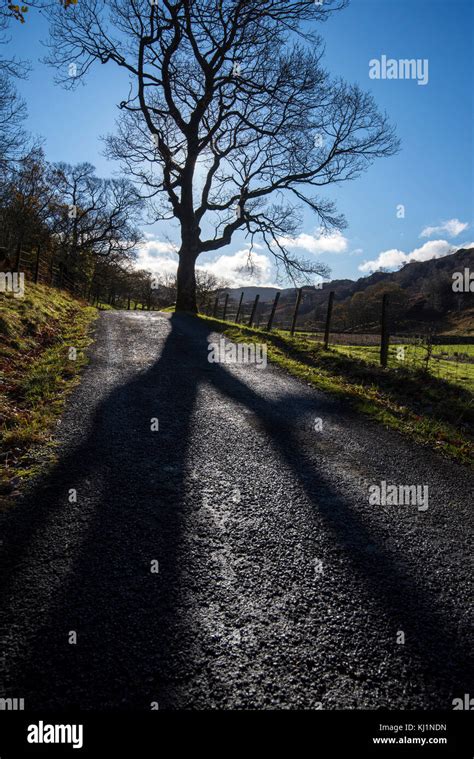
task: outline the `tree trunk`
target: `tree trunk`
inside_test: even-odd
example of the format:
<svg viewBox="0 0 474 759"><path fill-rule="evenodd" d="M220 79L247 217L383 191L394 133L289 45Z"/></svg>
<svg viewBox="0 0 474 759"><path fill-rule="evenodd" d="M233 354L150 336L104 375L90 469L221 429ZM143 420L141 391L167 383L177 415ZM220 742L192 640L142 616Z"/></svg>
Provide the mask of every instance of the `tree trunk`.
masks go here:
<svg viewBox="0 0 474 759"><path fill-rule="evenodd" d="M195 262L198 255L188 249L185 251L181 250L179 254L179 264L177 274L177 290L176 311L184 311L193 313L197 313L196 290Z"/></svg>

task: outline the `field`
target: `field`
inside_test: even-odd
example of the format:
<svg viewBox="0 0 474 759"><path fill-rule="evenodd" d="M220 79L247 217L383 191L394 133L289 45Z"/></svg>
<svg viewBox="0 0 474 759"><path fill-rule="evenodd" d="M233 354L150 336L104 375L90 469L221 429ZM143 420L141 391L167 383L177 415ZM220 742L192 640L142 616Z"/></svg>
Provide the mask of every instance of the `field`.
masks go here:
<svg viewBox="0 0 474 759"><path fill-rule="evenodd" d="M474 345L458 344L434 345L428 361L428 368L431 375L470 390L474 390ZM410 344L390 345L388 367L395 368L424 369L427 358L427 351L424 346ZM344 355L378 365L380 356L380 346L362 346L332 345L331 347Z"/></svg>

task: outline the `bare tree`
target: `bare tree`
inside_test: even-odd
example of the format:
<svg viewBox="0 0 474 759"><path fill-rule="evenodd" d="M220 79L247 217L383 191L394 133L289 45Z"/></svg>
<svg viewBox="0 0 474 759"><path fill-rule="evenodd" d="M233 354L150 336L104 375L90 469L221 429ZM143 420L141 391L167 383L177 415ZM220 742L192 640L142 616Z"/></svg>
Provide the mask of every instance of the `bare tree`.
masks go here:
<svg viewBox="0 0 474 759"><path fill-rule="evenodd" d="M19 95L13 83L13 78L25 78L29 69L27 62L3 56L4 46L10 41L7 33L11 23L24 21L24 14L20 9L25 6L15 6L5 0L0 0L0 182L4 184L7 178L7 173L11 163L27 152L29 137L23 127L27 114L25 103ZM18 12L14 9L18 7Z"/></svg>
<svg viewBox="0 0 474 759"><path fill-rule="evenodd" d="M48 229L56 199L56 191L52 182L52 173L41 148L34 148L15 162L9 169L5 180L0 187L0 225L8 240L7 255L11 265L17 270L19 266L22 246L44 241L49 234Z"/></svg>
<svg viewBox="0 0 474 759"><path fill-rule="evenodd" d="M128 252L132 252L142 237L136 226L141 217L142 201L134 185L126 179L101 179L95 175L95 168L90 164L84 163L73 166L63 163L54 165L55 177L55 185L58 197L54 232L60 240L64 258L68 261L68 266L72 269L76 268L81 255L108 256L117 253L122 257Z"/></svg>
<svg viewBox="0 0 474 759"><path fill-rule="evenodd" d="M223 278L219 278L205 269L198 269L196 272L196 296L198 309L202 310L209 305L211 298L226 288L230 287L230 283Z"/></svg>
<svg viewBox="0 0 474 759"><path fill-rule="evenodd" d="M169 272L154 272L153 277L152 286L154 291L155 301L159 307L167 307L173 305L176 301L177 288L176 275Z"/></svg>
<svg viewBox="0 0 474 759"><path fill-rule="evenodd" d="M0 180L5 181L5 175L12 162L16 160L25 152L29 138L23 127L27 113L25 103L18 94L9 76L0 71Z"/></svg>
<svg viewBox="0 0 474 759"><path fill-rule="evenodd" d="M112 63L129 72L130 94L120 105L123 113L117 137L109 139L109 154L122 160L133 176L142 182L158 219L177 218L180 228L177 310L196 311L195 263L199 255L226 247L237 232L245 233L252 247L256 237L263 240L292 280L327 273L327 267L292 256L286 241L300 229L302 203L315 213L323 230L343 228L345 222L332 203L319 196L320 187L355 178L376 157L392 155L399 146L386 116L378 111L373 99L358 88L330 78L321 63L323 47L320 37L306 31L346 5L346 0L223 0L111 0L107 5L99 0L82 0L70 13L58 8L49 11L51 21L49 62L64 73L57 78L67 86L76 86L95 62ZM77 78L63 75L72 61L77 67Z"/></svg>
<svg viewBox="0 0 474 759"><path fill-rule="evenodd" d="M7 44L10 40L8 33L11 24L16 22L25 23L25 14L28 12L28 6L23 3L17 5L6 0L0 0L0 44L3 54L3 46ZM4 55L0 53L0 73L21 78L26 76L29 70L29 65L26 61L22 61L15 58L4 57Z"/></svg>

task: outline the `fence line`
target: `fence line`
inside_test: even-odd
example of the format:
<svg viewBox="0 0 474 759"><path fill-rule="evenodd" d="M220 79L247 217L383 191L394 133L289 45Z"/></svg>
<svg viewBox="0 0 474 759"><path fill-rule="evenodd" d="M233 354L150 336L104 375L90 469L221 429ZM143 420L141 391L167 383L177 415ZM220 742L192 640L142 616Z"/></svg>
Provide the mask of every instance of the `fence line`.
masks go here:
<svg viewBox="0 0 474 759"><path fill-rule="evenodd" d="M447 355L435 353L435 345L474 345L474 336L447 336L408 334L389 334L389 297L385 294L382 299L378 331L364 332L332 330L332 309L334 298L334 292L330 290L326 308L326 318L320 329L297 330L297 323L301 301L301 289L297 292L292 322L279 319L280 314L288 312L288 307L279 305L281 291L277 292L267 317L269 303L260 303L258 294L253 302L243 303L244 292L241 293L236 311L226 292L224 308L218 294L211 308L207 309L207 314L246 326L262 327L269 331L274 329L301 336L319 343L326 349L331 345L335 347L346 348L349 353L354 347L354 356L364 357L362 353L357 352L358 348L368 348L364 355L384 368L397 365L431 373L438 377L446 376L447 367L458 383L469 385L473 383L469 376L469 368L474 362L474 357L467 353L454 352Z"/></svg>
<svg viewBox="0 0 474 759"><path fill-rule="evenodd" d="M231 300L228 293L218 294L213 301L210 296L204 310L209 315L243 325L252 326L270 331L275 329L321 343L327 350L330 345L344 347L357 353L357 348L372 348L380 351L379 358L382 366L387 366L403 353L403 365L417 369L434 369L433 373L441 376L441 362L453 369L453 373L460 383L469 383L468 368L474 361L470 353L460 351L436 353L435 345L474 345L474 336L449 336L389 333L388 325L389 299L385 294L382 301L380 325L370 331L338 330L332 328L332 306L335 292L330 291L326 307L326 318L324 322L315 321L313 328L297 329L302 297L302 290L298 289L292 315L288 313L292 304L281 304L278 290L272 304L262 302L258 293L253 301L244 302L244 291L237 302ZM111 288L104 272L95 272L90 281L84 276L74 276L63 263L52 255L45 255L39 246L29 251L20 250L17 269L26 275L27 280L65 290L94 304L100 305L107 294L108 302L123 304L126 308L136 308L140 302L143 308L153 308L152 299L116 290L114 284ZM318 313L324 308L324 304L317 304Z"/></svg>
<svg viewBox="0 0 474 759"><path fill-rule="evenodd" d="M93 273L91 278L80 271L74 272L68 269L66 264L49 251L45 253L40 246L34 246L30 251L22 249L16 254L15 261L9 268L9 273L24 273L26 281L43 284L59 289L63 289L78 297L98 305L104 302L112 302L130 308L132 299L136 309L138 303L144 308L152 308L152 298L150 293L132 294L127 287L123 289L107 281L107 274L100 270ZM8 261L8 249L0 246L0 254L4 253L4 258Z"/></svg>

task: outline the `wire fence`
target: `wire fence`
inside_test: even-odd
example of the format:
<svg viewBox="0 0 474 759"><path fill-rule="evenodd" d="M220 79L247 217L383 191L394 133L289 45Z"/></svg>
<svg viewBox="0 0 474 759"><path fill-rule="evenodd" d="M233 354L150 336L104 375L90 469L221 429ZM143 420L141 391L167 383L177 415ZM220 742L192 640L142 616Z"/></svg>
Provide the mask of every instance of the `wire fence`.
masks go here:
<svg viewBox="0 0 474 759"><path fill-rule="evenodd" d="M253 301L244 301L242 296L238 302L222 293L206 304L205 314L246 326L289 333L357 359L376 364L380 363L390 369L403 368L426 373L441 379L445 379L470 389L474 389L474 335L449 335L435 334L433 328L428 328L423 334L411 332L403 333L389 328L389 299L384 297L379 320L364 330L339 330L331 328L332 298L329 292L325 321L320 320L321 305L317 305L315 316L308 319L308 312L304 314L303 325L298 325L300 299L297 295L293 306L280 302L278 295L273 303L261 302L257 295Z"/></svg>
<svg viewBox="0 0 474 759"><path fill-rule="evenodd" d="M138 303L145 307L143 298L131 300L128 287L122 292L117 292L117 277L112 285L106 266L98 267L92 272L84 271L79 267L75 270L50 251L43 251L39 245L29 250L21 250L14 255L16 259L13 263L6 257L7 249L0 246L0 259L9 260L10 268L19 274L23 274L25 281L65 290L76 296L99 306L113 301L116 306L137 308ZM149 306L152 299L148 298Z"/></svg>
<svg viewBox="0 0 474 759"><path fill-rule="evenodd" d="M278 293L273 302L261 301L259 295L250 301L244 299L243 295L237 300L224 293L209 298L201 310L209 315L226 321L267 330L277 330L302 337L326 348L331 348L354 358L391 368L405 367L417 371L422 371L468 388L474 388L474 336L437 335L432 330L424 334L402 333L389 329L386 313L388 300L384 297L379 320L361 329L342 330L332 328L332 307L333 293L329 292L325 318L321 320L321 314L326 309L319 304L312 315L307 312L300 314L301 290L297 294L294 304L282 302ZM40 246L29 251L21 250L17 259L17 271L25 274L25 280L67 290L72 294L95 303L100 307L102 302L110 302L111 294L107 292L107 279L99 273L87 279L83 272L73 273L64 264L50 253L43 253ZM137 307L138 301L131 301L130 294L121 294L115 304L126 308Z"/></svg>
<svg viewBox="0 0 474 759"><path fill-rule="evenodd" d="M45 284L60 289L64 289L77 296L86 297L86 283L84 279L75 275L68 271L65 265L59 261L55 260L54 256L42 254L40 247L28 251L21 249L16 266L17 272L25 274L25 280L39 284Z"/></svg>

